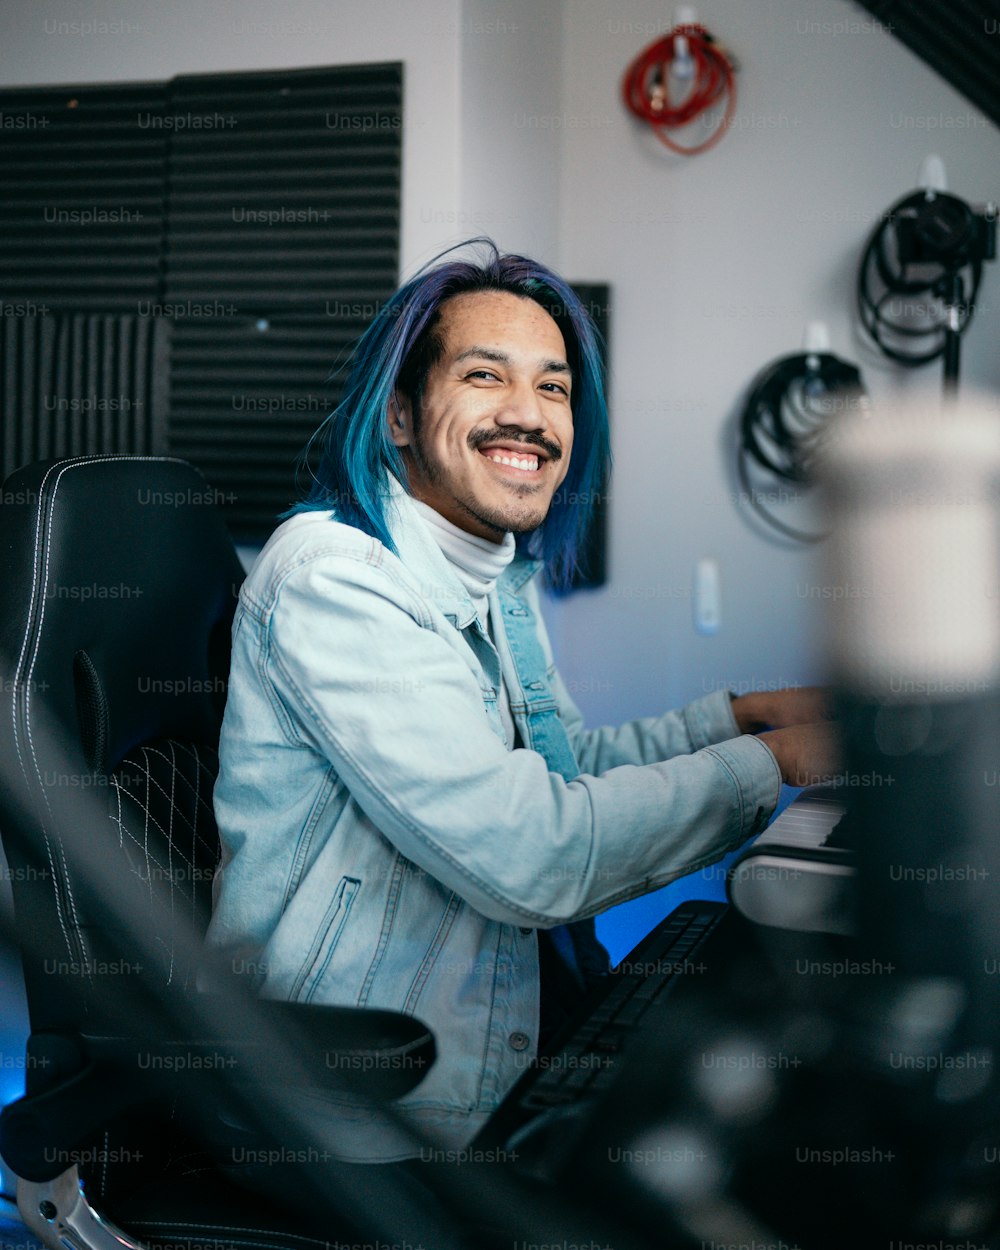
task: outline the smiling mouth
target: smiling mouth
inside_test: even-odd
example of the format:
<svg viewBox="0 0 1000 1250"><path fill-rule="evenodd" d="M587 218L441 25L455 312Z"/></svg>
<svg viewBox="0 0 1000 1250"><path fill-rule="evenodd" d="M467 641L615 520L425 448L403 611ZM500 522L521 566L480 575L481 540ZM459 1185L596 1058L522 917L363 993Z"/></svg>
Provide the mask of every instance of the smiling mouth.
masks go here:
<svg viewBox="0 0 1000 1250"><path fill-rule="evenodd" d="M493 463L508 467L521 473L534 474L539 471L542 463L537 455L528 453L520 454L494 448L487 448L479 452L482 456Z"/></svg>

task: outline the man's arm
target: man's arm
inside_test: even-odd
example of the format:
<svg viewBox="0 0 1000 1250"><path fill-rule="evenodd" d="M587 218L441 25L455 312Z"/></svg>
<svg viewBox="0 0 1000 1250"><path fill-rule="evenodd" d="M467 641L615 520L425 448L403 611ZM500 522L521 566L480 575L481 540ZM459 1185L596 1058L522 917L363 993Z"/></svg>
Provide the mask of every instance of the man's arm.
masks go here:
<svg viewBox="0 0 1000 1250"><path fill-rule="evenodd" d="M677 710L672 710L655 717L637 718L619 725L585 730L582 717L557 670L550 670L550 682L581 770L595 775L626 764L642 765L665 761L740 736L741 731L734 717L728 692L723 690L702 697Z"/></svg>
<svg viewBox="0 0 1000 1250"><path fill-rule="evenodd" d="M745 734L758 734L776 757L783 778L789 785L801 786L818 783L837 768L838 743L834 727L822 723L833 718L828 690L820 687L803 687L769 691L756 691L735 697L722 689L660 716L632 720L620 726L585 730L582 716L554 665L550 644L533 587L529 591L540 627L540 639L550 666L549 679L581 771L596 774L624 764L646 764L670 759Z"/></svg>
<svg viewBox="0 0 1000 1250"><path fill-rule="evenodd" d="M537 585L532 581L523 592L539 624L539 639L549 667L549 679L559 712L582 772L597 775L622 765L642 765L665 761L737 737L743 732L734 717L729 693L722 689L694 701L683 708L652 717L634 719L621 725L585 730L583 718L555 665L551 646L538 600Z"/></svg>
<svg viewBox="0 0 1000 1250"><path fill-rule="evenodd" d="M324 755L373 827L372 836L384 836L405 855L490 918L542 928L589 916L712 862L762 828L777 799L781 776L774 756L759 739L743 737L663 763L620 767L565 783L535 751L507 749L487 723L477 666L456 631L454 640L430 627L426 605L376 561L329 553L301 563L284 576L279 595L269 611L261 671L290 737Z"/></svg>

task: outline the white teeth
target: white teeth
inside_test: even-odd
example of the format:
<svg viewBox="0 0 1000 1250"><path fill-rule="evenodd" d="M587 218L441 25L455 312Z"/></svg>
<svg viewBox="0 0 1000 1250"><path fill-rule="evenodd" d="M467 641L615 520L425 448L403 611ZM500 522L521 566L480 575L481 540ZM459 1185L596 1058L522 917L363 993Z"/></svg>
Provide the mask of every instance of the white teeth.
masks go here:
<svg viewBox="0 0 1000 1250"><path fill-rule="evenodd" d="M538 467L538 458L534 456L527 456L521 457L504 453L497 452L493 453L486 453L487 458L499 463L527 471L536 471Z"/></svg>

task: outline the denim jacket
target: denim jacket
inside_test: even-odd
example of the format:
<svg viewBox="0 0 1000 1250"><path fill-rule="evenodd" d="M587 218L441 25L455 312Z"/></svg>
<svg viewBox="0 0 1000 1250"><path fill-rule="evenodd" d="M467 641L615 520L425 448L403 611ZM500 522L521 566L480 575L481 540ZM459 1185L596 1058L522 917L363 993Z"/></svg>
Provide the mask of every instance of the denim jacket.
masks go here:
<svg viewBox="0 0 1000 1250"><path fill-rule="evenodd" d="M781 778L774 757L759 739L739 735L726 691L712 693L678 712L588 732L553 664L533 579L537 564L516 556L490 595L495 644L480 625L474 607L406 493L397 485L386 506L397 553L327 512L299 513L275 530L244 585L234 625L231 679L214 801L224 851L209 939L269 997L387 1009L414 1014L432 1027L439 1057L418 1087L393 1106L430 1139L451 1148L466 1146L534 1057L539 1027L538 930L578 921L711 863L763 828L777 801ZM341 1125L336 1152L342 1158L386 1161L417 1153L377 1111L303 1094L305 1108ZM510 750L497 707L502 675L522 747Z"/></svg>

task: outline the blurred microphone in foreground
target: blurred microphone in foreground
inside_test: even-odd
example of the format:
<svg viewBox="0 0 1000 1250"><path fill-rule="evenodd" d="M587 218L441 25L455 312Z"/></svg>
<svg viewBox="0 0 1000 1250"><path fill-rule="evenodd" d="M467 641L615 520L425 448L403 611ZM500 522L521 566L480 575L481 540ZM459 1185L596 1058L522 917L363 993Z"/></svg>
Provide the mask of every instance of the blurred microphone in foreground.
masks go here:
<svg viewBox="0 0 1000 1250"><path fill-rule="evenodd" d="M859 952L892 973L871 979L849 1009L856 1060L868 1074L906 1146L913 1228L943 1236L996 1238L1000 1117L997 1070L1000 1029L1000 571L1000 400L995 396L964 397L955 405L927 395L846 419L833 431L824 462L831 531L829 578L845 592L831 604L829 655L842 718L847 769L858 781L852 789L851 817L859 868Z"/></svg>
<svg viewBox="0 0 1000 1250"><path fill-rule="evenodd" d="M873 956L896 964L901 982L932 997L962 1019L970 1040L994 1047L999 1028L997 961L1000 951L1000 570L1000 399L978 398L947 408L929 394L903 405L848 418L833 432L826 456L826 480L833 535L829 553L831 582L845 591L831 603L829 652L843 713L848 772L858 776L852 807L859 860L861 939Z"/></svg>

